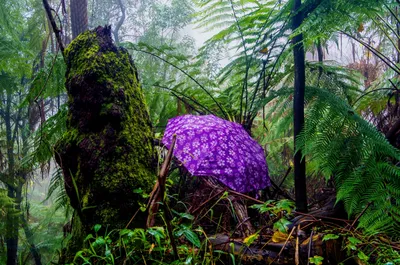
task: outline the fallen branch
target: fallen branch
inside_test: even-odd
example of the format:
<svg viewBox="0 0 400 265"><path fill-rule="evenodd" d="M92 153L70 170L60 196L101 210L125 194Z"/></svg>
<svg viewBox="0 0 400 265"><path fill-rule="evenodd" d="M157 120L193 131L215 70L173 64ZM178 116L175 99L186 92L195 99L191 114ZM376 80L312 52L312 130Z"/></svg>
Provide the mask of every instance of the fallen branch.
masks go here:
<svg viewBox="0 0 400 265"><path fill-rule="evenodd" d="M176 141L176 133L173 136L171 145L166 158L159 173L158 180L154 188L152 193L147 207L148 209L148 216L146 224L148 228L149 227L153 226L155 222L154 214L158 211L159 203L160 201L164 207L164 216L167 228L171 243L174 253L175 259L178 260L179 258L177 248L172 231L171 221L172 219L169 207L167 205L166 201L164 200L165 196L165 185L170 165L172 160L172 156Z"/></svg>
<svg viewBox="0 0 400 265"><path fill-rule="evenodd" d="M153 188L152 192L150 193L150 197L147 206L148 216L146 224L147 228L153 226L155 221L154 214L158 211L159 203L164 201L165 185L166 179L168 172L172 159L173 150L175 145L176 139L176 135L174 135L172 140L171 147L168 152L165 160L162 165L158 178L158 180Z"/></svg>

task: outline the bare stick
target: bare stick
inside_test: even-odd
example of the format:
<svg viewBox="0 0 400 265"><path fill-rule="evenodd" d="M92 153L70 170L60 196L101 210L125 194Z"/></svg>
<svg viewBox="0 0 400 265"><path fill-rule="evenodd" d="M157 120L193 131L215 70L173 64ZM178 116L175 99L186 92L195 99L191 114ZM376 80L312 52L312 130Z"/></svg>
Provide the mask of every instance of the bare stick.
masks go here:
<svg viewBox="0 0 400 265"><path fill-rule="evenodd" d="M296 243L295 252L295 264L298 265L299 265L300 261L299 252L299 238L300 226L299 224L297 231Z"/></svg>
<svg viewBox="0 0 400 265"><path fill-rule="evenodd" d="M281 189L282 184L283 184L290 172L292 168L293 167L289 167L281 182L278 186L278 189L275 189L275 190L272 196L271 195L271 199L274 199L276 195L277 195L280 190L282 194L284 192Z"/></svg>
<svg viewBox="0 0 400 265"><path fill-rule="evenodd" d="M271 262L272 265L276 258L280 259L279 258L287 244L290 239L291 236L296 228L297 227L293 227L285 242L277 256L272 262L272 264Z"/></svg>
<svg viewBox="0 0 400 265"><path fill-rule="evenodd" d="M166 175L167 177L169 167L172 160L172 155L176 140L176 135L174 135L172 140L171 147L168 152L165 160L162 165L162 167L158 176L158 180L155 185L150 195L150 197L147 205L148 215L146 226L150 227L154 225L154 215L157 211L159 206L158 203L159 201L163 202L164 197L165 187Z"/></svg>
<svg viewBox="0 0 400 265"><path fill-rule="evenodd" d="M43 0L43 4L47 15L52 27L53 31L54 32L59 46L62 54L65 60L64 51L64 46L62 42L60 32L61 32L58 28L53 17L51 12L51 8L47 0Z"/></svg>
<svg viewBox="0 0 400 265"><path fill-rule="evenodd" d="M371 202L369 202L363 210L357 217L353 222L350 227L350 229L354 227L354 226L360 218L365 212L369 207L371 204Z"/></svg>
<svg viewBox="0 0 400 265"><path fill-rule="evenodd" d="M210 198L201 204L201 205L191 212L192 216L193 215L200 210L208 203L213 200L217 197L224 193L227 189L224 189L219 192L215 194Z"/></svg>
<svg viewBox="0 0 400 265"><path fill-rule="evenodd" d="M164 216L168 232L173 250L176 260L180 259L179 258L176 244L173 236L171 222L171 216L169 208L166 201L164 200L165 196L165 186L166 178L168 174L170 164L172 160L174 147L176 142L176 133L173 136L171 145L166 158L163 164L158 177L158 181L155 186L151 197L149 201L148 207L149 209L149 213L147 221L147 227L151 226L154 222L154 214L158 209L158 203L159 201L163 204L164 208Z"/></svg>
<svg viewBox="0 0 400 265"><path fill-rule="evenodd" d="M312 247L313 236L314 230L312 230L310 236L310 240L308 248L308 252L307 265L309 265L309 259L311 255L311 251Z"/></svg>

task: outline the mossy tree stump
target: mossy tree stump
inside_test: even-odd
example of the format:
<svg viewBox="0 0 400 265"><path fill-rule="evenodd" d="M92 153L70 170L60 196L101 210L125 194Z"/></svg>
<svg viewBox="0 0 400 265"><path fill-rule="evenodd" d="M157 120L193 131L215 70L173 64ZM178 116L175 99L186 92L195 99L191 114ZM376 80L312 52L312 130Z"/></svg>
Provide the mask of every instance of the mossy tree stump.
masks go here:
<svg viewBox="0 0 400 265"><path fill-rule="evenodd" d="M67 122L67 131L57 144L55 149L57 162L63 170L66 191L70 199L71 204L77 213L74 217L71 240L64 256L67 262L74 253L82 247L84 236L92 231L93 226L98 223L109 229L125 227L139 207L138 201L142 198L132 190L139 188L150 192L155 176L153 137L151 125L134 64L127 51L113 45L109 27L99 27L92 31L88 31L78 36L64 51L67 65L66 82L69 110ZM139 214L132 223L132 227L140 227L145 225L144 217Z"/></svg>

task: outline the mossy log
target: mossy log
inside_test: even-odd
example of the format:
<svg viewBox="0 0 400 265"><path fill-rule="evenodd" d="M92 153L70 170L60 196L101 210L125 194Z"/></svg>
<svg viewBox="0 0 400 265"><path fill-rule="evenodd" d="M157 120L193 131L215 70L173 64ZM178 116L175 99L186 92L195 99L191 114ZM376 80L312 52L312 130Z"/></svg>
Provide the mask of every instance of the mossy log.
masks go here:
<svg viewBox="0 0 400 265"><path fill-rule="evenodd" d="M88 31L78 36L64 51L67 65L66 83L69 111L67 121L67 131L55 147L57 162L63 170L66 191L70 199L71 204L77 213L74 217L71 240L66 255L72 255L81 248L85 234L90 233L95 224L100 224L111 229L125 227L139 207L138 201L142 198L132 190L140 188L146 192L150 191L156 176L155 153L152 140L153 134L150 121L134 63L126 50L116 47L112 41L110 27L99 27L92 31ZM145 216L138 213L130 227L145 227Z"/></svg>

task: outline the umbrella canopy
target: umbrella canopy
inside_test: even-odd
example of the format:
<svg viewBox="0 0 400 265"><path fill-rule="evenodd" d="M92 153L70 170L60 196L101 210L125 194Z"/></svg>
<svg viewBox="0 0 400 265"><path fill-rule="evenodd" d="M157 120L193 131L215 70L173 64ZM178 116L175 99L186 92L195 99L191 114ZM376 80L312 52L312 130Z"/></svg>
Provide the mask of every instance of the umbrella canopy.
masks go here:
<svg viewBox="0 0 400 265"><path fill-rule="evenodd" d="M268 170L262 147L253 139L247 133L240 124L224 120L213 115L196 116L194 115L183 115L169 120L162 141L165 146L169 149L171 144L173 134L177 135L175 147L173 154L193 176L210 176L214 177L227 186L232 189L239 192L246 192L262 189L270 185L270 180L268 174Z"/></svg>

